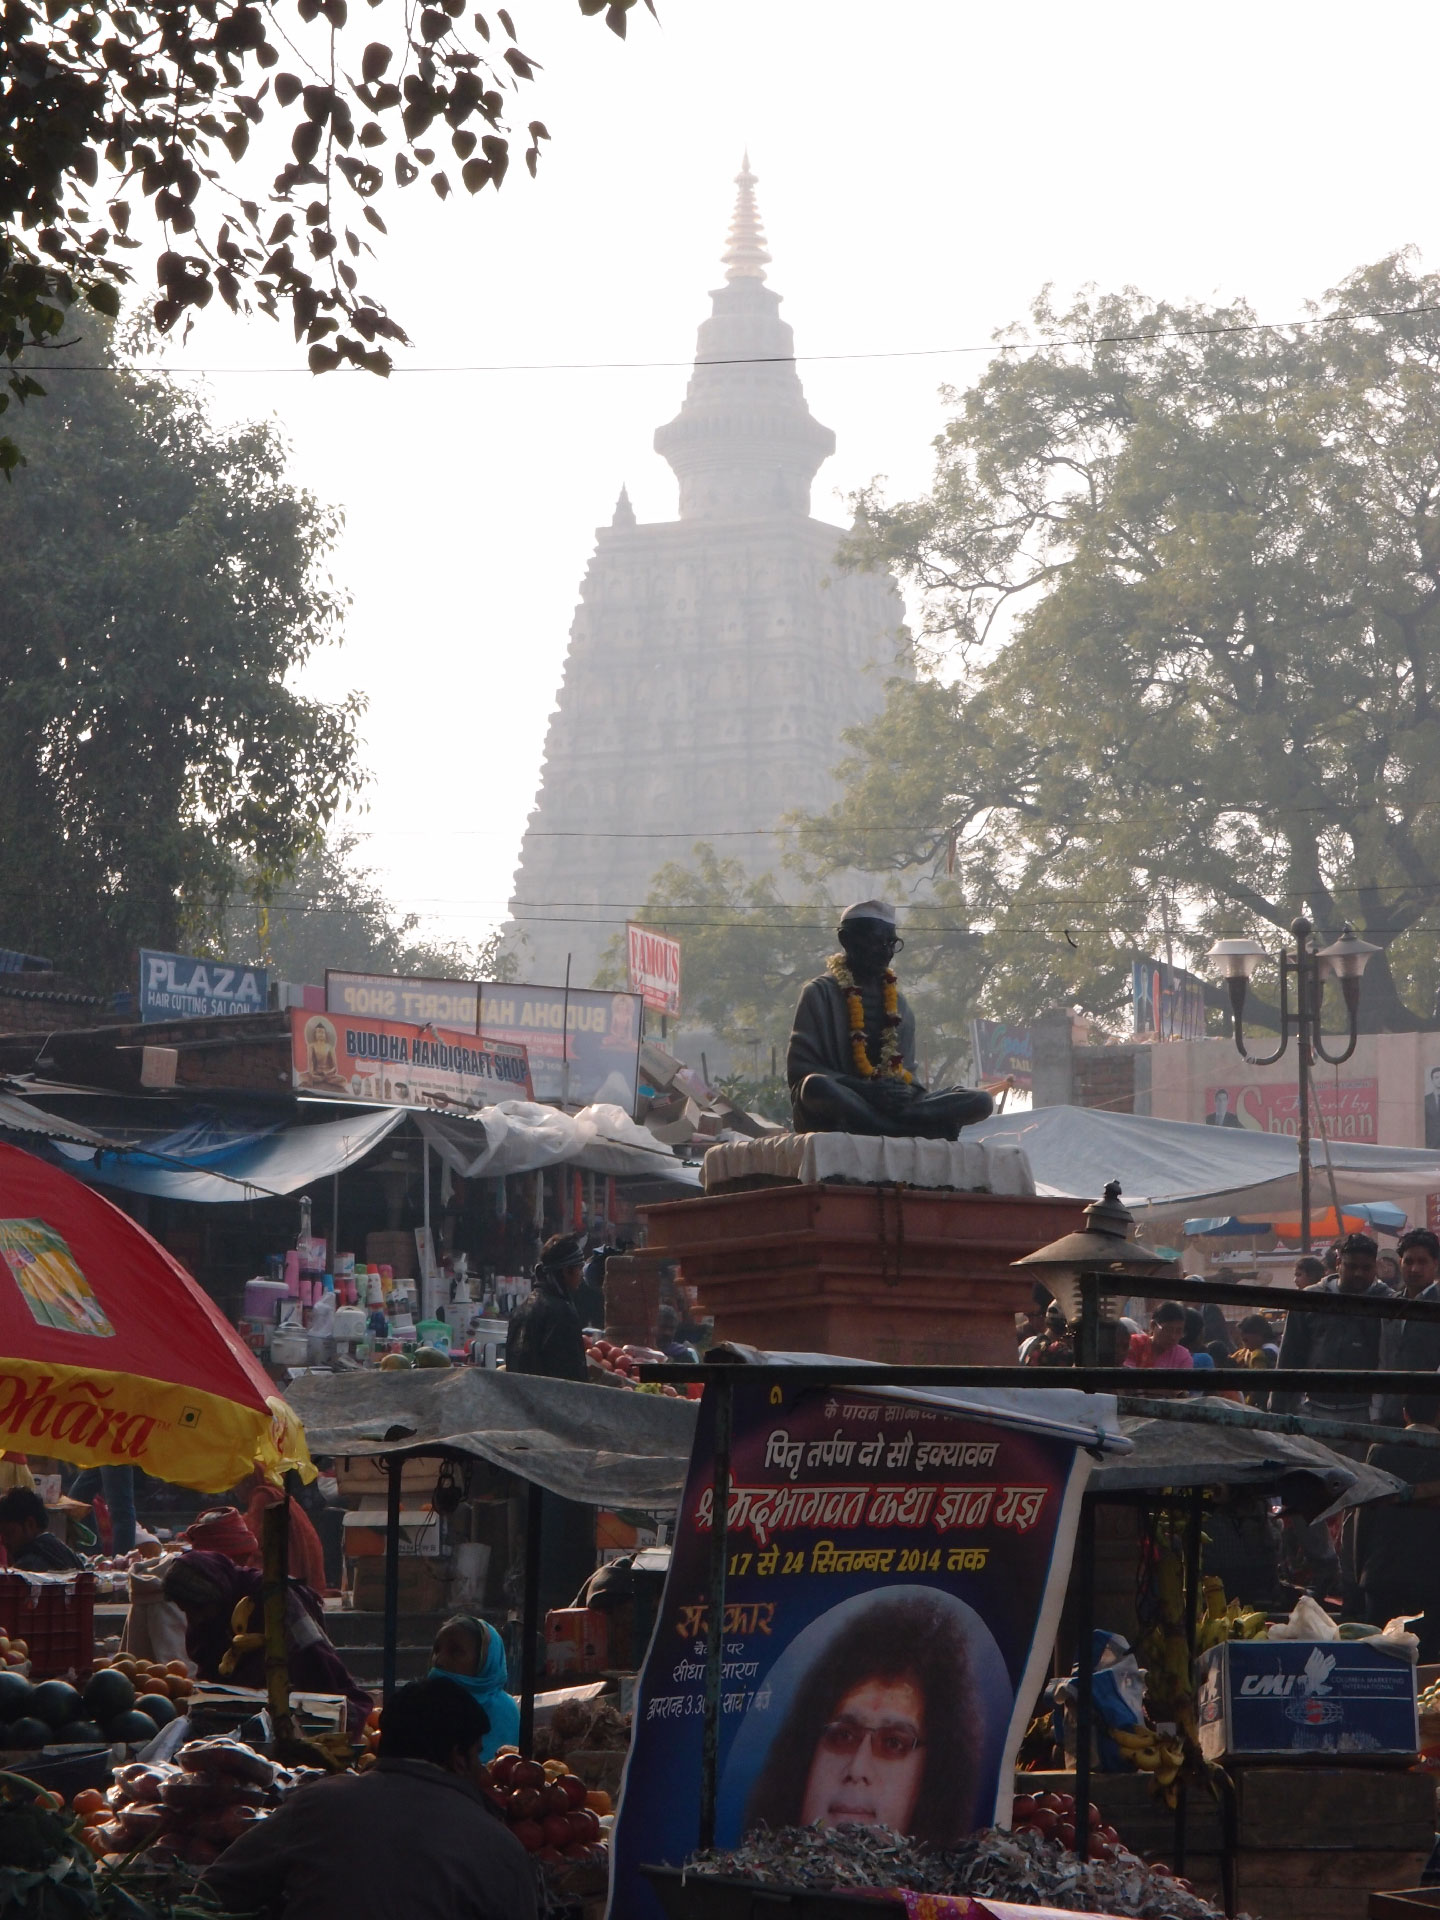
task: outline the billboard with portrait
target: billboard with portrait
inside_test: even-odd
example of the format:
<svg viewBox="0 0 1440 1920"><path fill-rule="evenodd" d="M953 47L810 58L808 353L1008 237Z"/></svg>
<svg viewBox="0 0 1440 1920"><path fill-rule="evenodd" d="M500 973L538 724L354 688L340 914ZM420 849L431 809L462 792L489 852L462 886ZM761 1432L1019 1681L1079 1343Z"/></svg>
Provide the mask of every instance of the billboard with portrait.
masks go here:
<svg viewBox="0 0 1440 1920"><path fill-rule="evenodd" d="M763 1825L881 1825L944 1846L996 1820L1008 1821L1015 1755L1044 1679L1066 1584L1088 1461L1071 1439L981 1417L920 1397L739 1383L735 1385L715 1843L729 1847ZM714 1430L713 1388L703 1400L660 1613L637 1693L634 1734L613 1845L611 1916L659 1920L660 1906L638 1870L644 1863L682 1864L698 1843L706 1649L713 1622L708 1593Z"/></svg>
<svg viewBox="0 0 1440 1920"><path fill-rule="evenodd" d="M1208 1125L1298 1136L1300 1116L1298 1082L1244 1081L1205 1086L1203 1122ZM1318 1075L1312 1082L1312 1128L1322 1124L1330 1139L1376 1143L1378 1136L1378 1080L1372 1077L1334 1081Z"/></svg>

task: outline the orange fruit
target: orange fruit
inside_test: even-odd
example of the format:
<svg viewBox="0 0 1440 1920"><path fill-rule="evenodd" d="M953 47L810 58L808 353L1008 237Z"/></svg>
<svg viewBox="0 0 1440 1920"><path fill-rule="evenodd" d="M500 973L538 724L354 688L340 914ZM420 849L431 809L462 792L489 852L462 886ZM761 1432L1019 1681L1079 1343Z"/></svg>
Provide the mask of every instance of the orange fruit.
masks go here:
<svg viewBox="0 0 1440 1920"><path fill-rule="evenodd" d="M165 1664L164 1671L168 1675L175 1675L182 1678L189 1678L189 1670L185 1662L180 1660L173 1660Z"/></svg>
<svg viewBox="0 0 1440 1920"><path fill-rule="evenodd" d="M108 1808L104 1793L96 1788L86 1788L77 1792L72 1803L73 1810L77 1815L84 1816L91 1813L108 1813Z"/></svg>

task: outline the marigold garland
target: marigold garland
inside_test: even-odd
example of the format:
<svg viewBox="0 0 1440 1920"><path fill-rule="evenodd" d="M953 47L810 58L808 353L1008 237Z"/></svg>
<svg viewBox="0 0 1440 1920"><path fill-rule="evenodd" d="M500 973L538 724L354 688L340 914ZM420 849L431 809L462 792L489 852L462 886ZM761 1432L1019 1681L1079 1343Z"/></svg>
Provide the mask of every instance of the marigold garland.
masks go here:
<svg viewBox="0 0 1440 1920"><path fill-rule="evenodd" d="M913 1077L904 1065L899 1042L900 1017L897 975L888 967L883 975L883 1032L878 1070L871 1060L866 1041L863 998L843 954L836 954L827 961L827 971L846 994L853 1065L858 1078L870 1079L886 1075L910 1083Z"/></svg>

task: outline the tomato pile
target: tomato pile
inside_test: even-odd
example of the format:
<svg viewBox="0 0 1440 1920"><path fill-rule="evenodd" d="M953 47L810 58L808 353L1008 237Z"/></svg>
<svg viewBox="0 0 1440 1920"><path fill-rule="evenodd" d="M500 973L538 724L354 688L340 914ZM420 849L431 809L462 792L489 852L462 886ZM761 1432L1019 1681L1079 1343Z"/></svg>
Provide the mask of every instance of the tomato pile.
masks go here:
<svg viewBox="0 0 1440 1920"><path fill-rule="evenodd" d="M484 1795L528 1851L545 1863L564 1862L604 1865L608 1858L599 1821L612 1810L608 1794L592 1791L558 1759L541 1762L524 1759L516 1749L502 1750L482 1771Z"/></svg>

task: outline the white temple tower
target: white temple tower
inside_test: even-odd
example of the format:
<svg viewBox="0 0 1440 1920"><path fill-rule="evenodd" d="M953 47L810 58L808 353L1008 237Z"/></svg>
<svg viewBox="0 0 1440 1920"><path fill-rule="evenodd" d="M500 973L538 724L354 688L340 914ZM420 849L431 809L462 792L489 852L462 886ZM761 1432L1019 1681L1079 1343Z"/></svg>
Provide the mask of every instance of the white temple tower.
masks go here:
<svg viewBox="0 0 1440 1920"><path fill-rule="evenodd" d="M792 330L779 316L780 296L766 285L767 254L746 156L725 254L726 277L700 330L694 370L679 415L656 431L655 445L679 480L679 520L639 525L623 488L582 584L556 710L550 719L539 793L525 833L510 914L510 927L528 938L522 973L536 983L560 982L571 954L573 985L589 986L610 938L640 912L654 871L704 839L757 874L776 867L790 839L769 833L792 810L821 811L839 796L833 769L846 753L842 733L877 716L895 671L903 606L889 575L843 573L834 562L843 529L810 516L811 483L836 441L808 410L795 364Z"/></svg>

